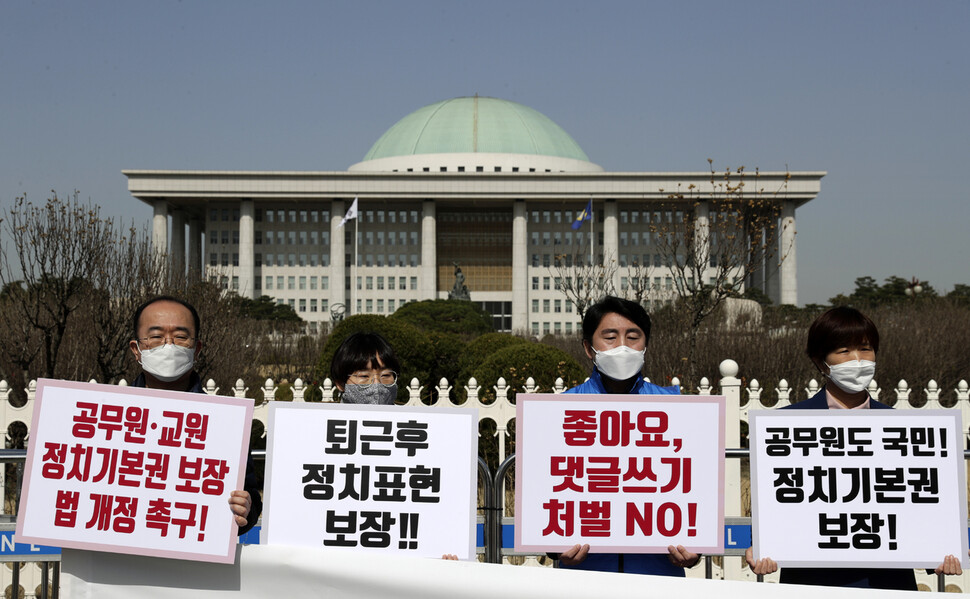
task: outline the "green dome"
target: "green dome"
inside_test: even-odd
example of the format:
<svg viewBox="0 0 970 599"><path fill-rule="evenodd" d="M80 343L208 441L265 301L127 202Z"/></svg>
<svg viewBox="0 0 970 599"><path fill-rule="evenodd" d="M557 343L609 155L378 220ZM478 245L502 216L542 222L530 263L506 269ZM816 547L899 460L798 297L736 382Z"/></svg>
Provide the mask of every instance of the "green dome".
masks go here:
<svg viewBox="0 0 970 599"><path fill-rule="evenodd" d="M484 153L531 155L557 157L588 162L588 157L573 139L548 117L524 105L495 98L474 96L451 99L435 103L416 110L396 123L381 136L366 155L364 161L423 154Z"/></svg>

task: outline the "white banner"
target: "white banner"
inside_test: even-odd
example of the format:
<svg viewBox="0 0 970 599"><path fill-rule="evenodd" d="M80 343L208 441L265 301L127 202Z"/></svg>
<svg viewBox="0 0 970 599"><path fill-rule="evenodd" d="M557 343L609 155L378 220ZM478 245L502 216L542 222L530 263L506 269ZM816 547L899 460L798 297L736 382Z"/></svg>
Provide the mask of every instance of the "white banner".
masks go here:
<svg viewBox="0 0 970 599"><path fill-rule="evenodd" d="M711 599L816 599L823 593L826 599L873 599L899 597L907 592L870 589L825 588L797 585L761 584L750 582L678 578L436 560L384 554L363 554L317 548L244 545L235 564L217 565L65 550L62 561L61 590L68 599L203 599L207 598L262 599L269 597L324 597L328 599L427 599L431 597L461 597L465 599L561 599L565 597L608 597L612 599Z"/></svg>
<svg viewBox="0 0 970 599"><path fill-rule="evenodd" d="M16 535L16 542L220 562L232 561L238 530L227 502L231 491L243 488L254 400L249 399L41 379L38 383Z"/></svg>
<svg viewBox="0 0 970 599"><path fill-rule="evenodd" d="M886 567L937 567L948 553L960 557L964 569L968 567L967 508L961 420L958 410L785 410L750 412L753 548L756 558L768 556L783 566Z"/></svg>
<svg viewBox="0 0 970 599"><path fill-rule="evenodd" d="M360 551L398 551L420 556L440 556L448 552L464 559L474 555L475 537L478 421L477 410L445 408L326 404L301 404L272 402L269 413L263 525L264 543L350 549Z"/></svg>
<svg viewBox="0 0 970 599"><path fill-rule="evenodd" d="M683 545L694 552L717 553L723 552L724 398L711 396L575 395L517 395L516 444L516 550L524 552L560 551L577 543L589 543L593 552L665 553L669 545Z"/></svg>

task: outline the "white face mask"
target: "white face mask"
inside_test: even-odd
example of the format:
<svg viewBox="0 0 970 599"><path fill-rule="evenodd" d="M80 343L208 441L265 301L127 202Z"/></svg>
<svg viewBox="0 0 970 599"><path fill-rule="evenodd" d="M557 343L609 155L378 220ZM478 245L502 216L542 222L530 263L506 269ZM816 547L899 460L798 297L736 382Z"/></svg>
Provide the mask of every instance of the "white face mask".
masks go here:
<svg viewBox="0 0 970 599"><path fill-rule="evenodd" d="M177 380L190 370L194 364L195 348L187 348L172 344L166 344L153 349L141 349L141 364L145 372L157 379L164 382L171 382Z"/></svg>
<svg viewBox="0 0 970 599"><path fill-rule="evenodd" d="M624 345L620 345L609 350L601 351L593 350L595 354L594 363L599 371L609 377L616 380L626 380L640 374L643 367L645 350L634 350Z"/></svg>
<svg viewBox="0 0 970 599"><path fill-rule="evenodd" d="M828 365L830 370L828 377L831 382L847 393L858 393L866 389L874 376L875 366L875 362L864 360L855 360L833 365Z"/></svg>

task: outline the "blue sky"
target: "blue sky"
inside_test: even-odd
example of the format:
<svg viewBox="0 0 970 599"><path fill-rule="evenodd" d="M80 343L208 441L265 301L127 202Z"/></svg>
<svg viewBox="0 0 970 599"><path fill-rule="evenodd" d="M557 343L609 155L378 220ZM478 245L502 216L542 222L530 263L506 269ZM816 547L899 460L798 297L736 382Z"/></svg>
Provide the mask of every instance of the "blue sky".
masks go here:
<svg viewBox="0 0 970 599"><path fill-rule="evenodd" d="M148 2L3 2L0 9L0 207L22 194L41 202L53 189L64 195L75 189L109 214L147 224L151 209L129 196L121 169L343 170L360 159L385 129L413 110L438 100L477 93L521 102L546 114L572 135L593 161L610 170L677 171L704 170L710 157L716 166L827 171L820 196L797 212L799 303L822 303L835 294L852 290L855 277L919 276L945 293L956 283L970 283L970 176L970 47L968 2L502 2L174 2L159 0Z"/></svg>

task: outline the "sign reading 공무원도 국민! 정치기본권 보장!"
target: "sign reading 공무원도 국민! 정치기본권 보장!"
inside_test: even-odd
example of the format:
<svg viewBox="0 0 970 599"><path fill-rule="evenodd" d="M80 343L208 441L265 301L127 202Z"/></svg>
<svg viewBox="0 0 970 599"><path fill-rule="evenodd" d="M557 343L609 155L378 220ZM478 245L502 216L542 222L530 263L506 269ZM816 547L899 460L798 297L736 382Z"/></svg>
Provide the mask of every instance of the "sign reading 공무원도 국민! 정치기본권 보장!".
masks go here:
<svg viewBox="0 0 970 599"><path fill-rule="evenodd" d="M577 543L589 543L593 552L666 553L669 545L683 545L694 552L717 553L723 551L724 450L724 398L719 396L571 395L519 394L516 399L516 550L527 552L558 552Z"/></svg>
<svg viewBox="0 0 970 599"><path fill-rule="evenodd" d="M252 399L42 379L38 382L16 536L17 542L72 548L225 563L233 562L238 529L227 503L230 492L243 488L253 409Z"/></svg>
<svg viewBox="0 0 970 599"><path fill-rule="evenodd" d="M966 488L960 414L957 410L788 410L751 412L750 417L753 551L756 559L769 556L783 567L883 567L935 568L947 554L960 556L963 568L968 568Z"/></svg>
<svg viewBox="0 0 970 599"><path fill-rule="evenodd" d="M357 551L397 552L418 557L439 557L446 553L470 560L475 552L478 416L474 409L342 404L298 404L274 402L270 406L264 500L263 543L333 548Z"/></svg>

